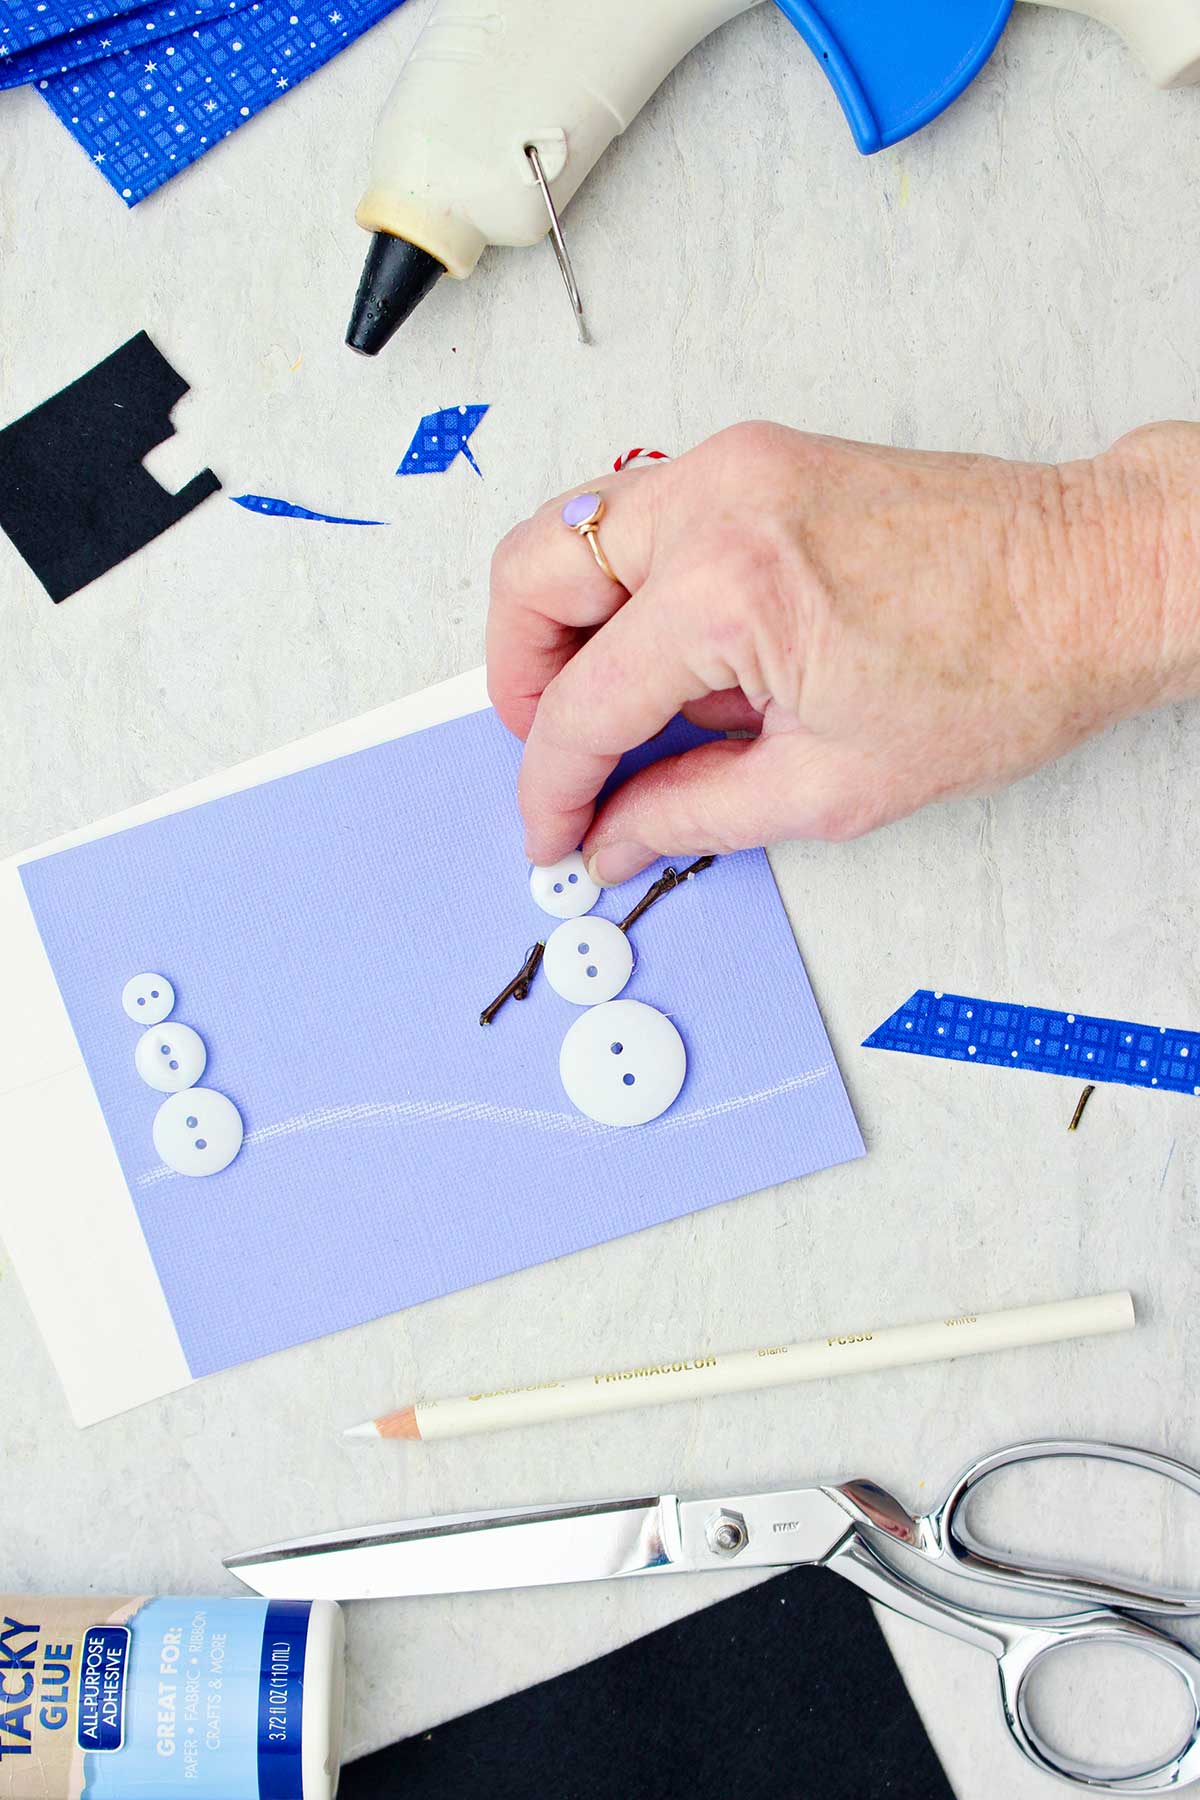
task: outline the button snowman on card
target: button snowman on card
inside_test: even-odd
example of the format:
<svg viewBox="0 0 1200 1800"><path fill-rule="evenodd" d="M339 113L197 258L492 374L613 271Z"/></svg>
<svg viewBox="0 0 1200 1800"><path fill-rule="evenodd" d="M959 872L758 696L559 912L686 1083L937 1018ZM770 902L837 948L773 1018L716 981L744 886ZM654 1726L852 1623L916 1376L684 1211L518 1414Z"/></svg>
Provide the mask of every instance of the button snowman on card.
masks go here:
<svg viewBox="0 0 1200 1800"><path fill-rule="evenodd" d="M133 977L122 990L122 1007L129 1018L145 1027L134 1050L134 1065L139 1076L149 1087L169 1096L160 1106L151 1127L154 1146L163 1163L176 1173L191 1176L218 1174L235 1159L243 1143L244 1127L238 1110L224 1094L197 1085L207 1065L207 1052L201 1037L192 1027L170 1018L175 1002L174 986L161 975L149 973Z"/></svg>
<svg viewBox="0 0 1200 1800"><path fill-rule="evenodd" d="M643 1002L619 999L633 972L634 958L627 928L661 896L711 865L713 858L702 858L681 874L669 868L620 925L590 914L601 891L587 872L582 856L576 851L558 863L530 870L530 892L541 909L563 921L530 956L516 979L481 1016L481 1023L489 1023L506 997L524 998L540 961L553 992L570 1003L588 1009L569 1027L560 1049L560 1076L567 1096L582 1114L606 1125L625 1126L645 1124L662 1115L676 1100L686 1076L686 1049L678 1030L666 1015Z"/></svg>

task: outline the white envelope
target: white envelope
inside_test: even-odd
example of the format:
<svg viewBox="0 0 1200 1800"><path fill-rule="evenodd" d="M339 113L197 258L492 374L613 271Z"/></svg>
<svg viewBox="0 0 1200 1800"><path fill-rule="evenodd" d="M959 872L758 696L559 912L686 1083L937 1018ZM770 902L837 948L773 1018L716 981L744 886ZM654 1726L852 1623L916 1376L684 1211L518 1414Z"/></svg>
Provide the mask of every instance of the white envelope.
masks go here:
<svg viewBox="0 0 1200 1800"><path fill-rule="evenodd" d="M484 670L478 669L73 832L0 865L0 1234L64 1385L77 1424L89 1425L193 1381L148 1251L129 1192L17 872L24 863L476 711L487 706Z"/></svg>

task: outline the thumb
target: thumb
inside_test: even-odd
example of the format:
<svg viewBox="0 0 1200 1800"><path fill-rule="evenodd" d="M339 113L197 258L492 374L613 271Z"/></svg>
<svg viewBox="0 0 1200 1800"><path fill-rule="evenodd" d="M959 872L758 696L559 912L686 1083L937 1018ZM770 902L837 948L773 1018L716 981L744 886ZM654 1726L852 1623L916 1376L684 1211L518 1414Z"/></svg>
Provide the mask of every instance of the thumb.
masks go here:
<svg viewBox="0 0 1200 1800"><path fill-rule="evenodd" d="M846 751L796 731L777 735L710 743L644 768L622 785L599 811L582 847L590 874L603 885L616 885L633 877L660 856L716 854L773 843L789 837L837 837L847 835L841 828L841 797L847 785Z"/></svg>

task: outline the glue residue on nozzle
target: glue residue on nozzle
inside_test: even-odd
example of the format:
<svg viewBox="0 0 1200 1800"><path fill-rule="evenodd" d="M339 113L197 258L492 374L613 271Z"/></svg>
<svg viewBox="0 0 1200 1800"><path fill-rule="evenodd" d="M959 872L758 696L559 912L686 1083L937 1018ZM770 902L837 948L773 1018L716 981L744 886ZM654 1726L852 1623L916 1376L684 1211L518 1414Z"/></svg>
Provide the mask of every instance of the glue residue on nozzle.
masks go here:
<svg viewBox="0 0 1200 1800"><path fill-rule="evenodd" d="M383 232L374 234L357 292L345 343L362 355L377 355L445 271L443 264L424 250L406 240Z"/></svg>

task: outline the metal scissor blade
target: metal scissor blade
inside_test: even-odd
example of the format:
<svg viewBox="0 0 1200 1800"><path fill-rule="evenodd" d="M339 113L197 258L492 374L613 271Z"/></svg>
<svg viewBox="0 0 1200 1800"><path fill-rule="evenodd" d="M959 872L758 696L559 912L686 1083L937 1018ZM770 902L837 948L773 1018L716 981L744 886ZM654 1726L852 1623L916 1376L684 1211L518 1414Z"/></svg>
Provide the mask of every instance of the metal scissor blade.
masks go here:
<svg viewBox="0 0 1200 1800"><path fill-rule="evenodd" d="M852 1529L852 1520L833 1490L812 1486L791 1491L682 1503L672 1495L586 1504L459 1514L355 1529L277 1544L226 1559L225 1567L266 1597L351 1599L414 1596L546 1585L731 1565L768 1567L821 1562Z"/></svg>
<svg viewBox="0 0 1200 1800"><path fill-rule="evenodd" d="M399 1522L277 1544L226 1559L225 1566L249 1586L268 1598L327 1598L339 1600L426 1595L557 1584L660 1571L680 1566L681 1550L678 1501L672 1495L567 1507L509 1509Z"/></svg>

